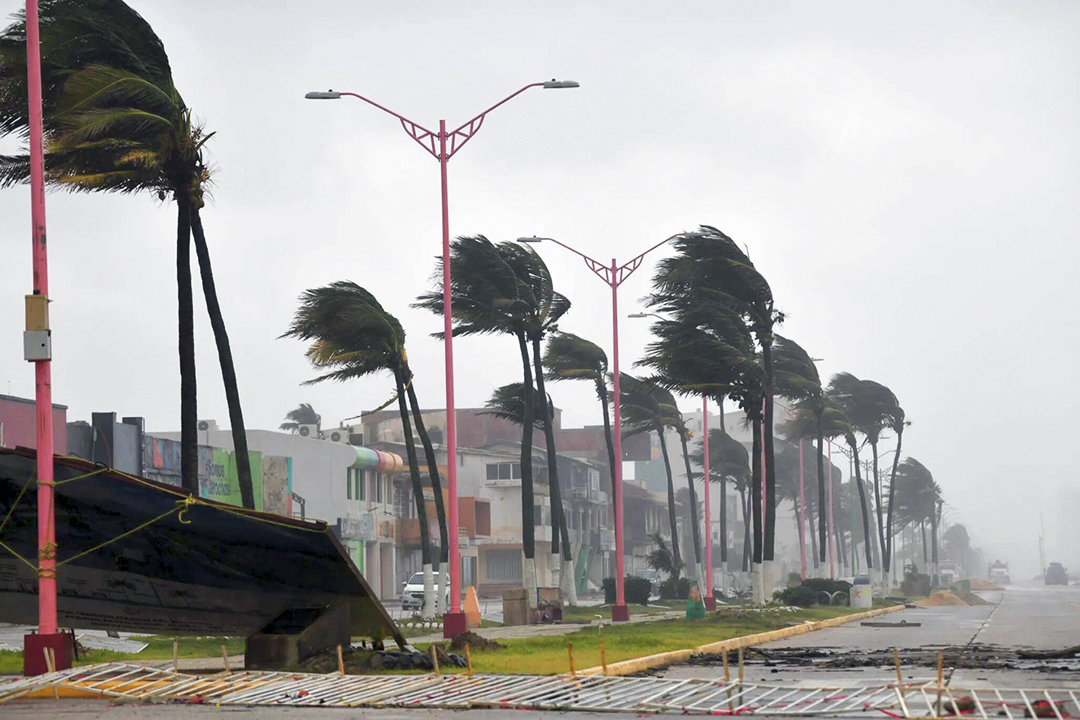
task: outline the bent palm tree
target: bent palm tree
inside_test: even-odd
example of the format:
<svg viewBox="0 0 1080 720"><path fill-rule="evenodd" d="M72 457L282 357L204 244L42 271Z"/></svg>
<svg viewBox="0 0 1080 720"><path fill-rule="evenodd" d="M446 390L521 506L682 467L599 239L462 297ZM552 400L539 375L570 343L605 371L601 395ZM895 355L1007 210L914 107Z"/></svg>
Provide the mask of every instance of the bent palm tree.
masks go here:
<svg viewBox="0 0 1080 720"><path fill-rule="evenodd" d="M302 403L296 408L288 412L285 420L279 427L280 430L288 431L294 434L298 433L300 425L315 425L321 429L321 415L315 412L311 404L307 403Z"/></svg>
<svg viewBox="0 0 1080 720"><path fill-rule="evenodd" d="M203 158L203 147L211 137L195 119L176 88L164 46L148 23L121 0L53 0L40 4L43 102L45 110L46 182L77 192L149 192L162 200L170 198L177 202L177 242L178 328L181 383L181 475L183 488L198 495L197 414L194 344L194 317L190 269L190 246L193 233L204 293L217 347L229 411L243 507L255 508L247 442L231 350L218 298L200 213L212 171ZM28 132L28 110L26 100L25 15L0 34L0 134ZM29 180L29 156L0 156L0 188Z"/></svg>
<svg viewBox="0 0 1080 720"><path fill-rule="evenodd" d="M365 289L350 281L338 281L328 286L305 291L289 328L282 336L310 342L306 355L314 367L326 373L304 384L313 384L328 381L346 381L388 371L394 379L421 539L421 556L425 579L423 616L431 618L435 609L431 546L426 504L407 401L407 388L413 380L405 349L405 333L399 322ZM433 479L433 490L440 493Z"/></svg>

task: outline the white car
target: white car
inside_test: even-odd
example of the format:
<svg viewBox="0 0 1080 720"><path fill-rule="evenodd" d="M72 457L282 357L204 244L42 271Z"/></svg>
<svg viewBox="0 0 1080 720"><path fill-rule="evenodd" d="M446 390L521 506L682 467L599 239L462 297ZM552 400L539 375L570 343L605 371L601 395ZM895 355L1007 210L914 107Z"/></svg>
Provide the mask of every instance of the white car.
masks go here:
<svg viewBox="0 0 1080 720"><path fill-rule="evenodd" d="M401 604L403 610L422 610L424 597L424 572L417 572L404 584L401 594ZM438 592L440 573L436 571L432 573L435 592ZM449 607L449 585L446 590L444 607Z"/></svg>

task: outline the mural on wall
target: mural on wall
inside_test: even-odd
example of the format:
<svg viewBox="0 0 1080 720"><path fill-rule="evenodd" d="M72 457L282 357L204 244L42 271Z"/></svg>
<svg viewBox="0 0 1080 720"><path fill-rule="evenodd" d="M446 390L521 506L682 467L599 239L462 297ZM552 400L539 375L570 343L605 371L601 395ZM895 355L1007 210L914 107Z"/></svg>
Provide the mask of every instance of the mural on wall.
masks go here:
<svg viewBox="0 0 1080 720"><path fill-rule="evenodd" d="M256 509L291 516L292 506L292 459L287 457L265 456L260 452L249 452ZM234 453L223 449L198 446L198 469L200 497L240 507L242 503ZM181 487L180 458L180 445L178 441L145 436L143 447L144 474L150 479L177 487Z"/></svg>
<svg viewBox="0 0 1080 720"><path fill-rule="evenodd" d="M292 457L262 456L262 484L263 510L283 515L292 516Z"/></svg>

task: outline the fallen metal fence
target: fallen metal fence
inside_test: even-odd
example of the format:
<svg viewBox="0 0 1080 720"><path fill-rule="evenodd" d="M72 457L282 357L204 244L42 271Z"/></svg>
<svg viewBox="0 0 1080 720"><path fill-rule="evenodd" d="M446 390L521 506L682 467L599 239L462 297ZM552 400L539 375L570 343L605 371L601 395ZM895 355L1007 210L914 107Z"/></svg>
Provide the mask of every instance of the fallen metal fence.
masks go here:
<svg viewBox="0 0 1080 720"><path fill-rule="evenodd" d="M329 707L375 707L465 709L539 709L662 714L928 718L965 716L990 720L1039 717L1064 719L1080 717L1080 689L957 688L938 684L936 679L900 684L877 681L835 686L789 685L703 679L677 679L650 677L475 675L354 675L240 671L201 676L126 664L105 664L71 669L30 678L0 678L0 704L25 698L82 696L146 702L176 700L240 706L291 705Z"/></svg>

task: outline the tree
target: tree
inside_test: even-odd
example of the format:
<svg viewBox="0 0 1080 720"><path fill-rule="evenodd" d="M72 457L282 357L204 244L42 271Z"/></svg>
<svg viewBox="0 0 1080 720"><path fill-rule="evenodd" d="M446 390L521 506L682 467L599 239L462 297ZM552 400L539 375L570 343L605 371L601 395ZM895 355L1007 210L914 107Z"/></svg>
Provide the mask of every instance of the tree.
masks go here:
<svg viewBox="0 0 1080 720"><path fill-rule="evenodd" d="M569 333L560 332L551 335L543 359L546 378L553 381L564 380L586 380L592 382L602 407L604 428L609 464L609 475L613 498L615 497L616 463L609 409L610 398L608 392L608 360L603 350L592 342Z"/></svg>
<svg viewBox="0 0 1080 720"><path fill-rule="evenodd" d="M194 350L194 318L190 266L190 247L193 234L204 294L218 352L229 411L243 507L255 508L247 441L231 349L218 297L200 212L213 171L204 160L203 148L211 136L195 118L176 88L164 45L147 22L121 0L48 0L40 4L43 105L45 112L46 182L76 192L150 193L160 200L171 198L177 205L177 254L178 328L181 383L181 476L184 489L198 495L197 402ZM28 132L25 50L25 17L24 13L0 35L0 135ZM0 188L29 180L28 154L0 157Z"/></svg>
<svg viewBox="0 0 1080 720"><path fill-rule="evenodd" d="M552 331L555 323L569 309L569 301L552 289L550 274L538 255L528 247L515 243L492 244L485 236L458 237L451 245L451 310L454 335L507 334L517 338L522 364L523 386L527 397L524 404L525 420L522 424L521 460L522 474L522 524L525 565L524 582L531 606L536 603L535 539L533 512L532 448L534 423L531 417L535 411L533 365L529 355L530 343L537 349L544 333ZM442 266L443 258L439 258L435 275L436 289L420 296L414 305L440 315L443 311ZM557 478L550 475L554 522L564 523Z"/></svg>
<svg viewBox="0 0 1080 720"><path fill-rule="evenodd" d="M667 313L700 301L702 293L706 292L741 317L756 339L762 354L763 381L761 385L762 403L760 431L764 457L762 472L765 488L764 526L761 533L763 567L762 586L772 587L772 568L775 552L775 502L776 498L773 438L773 382L772 349L774 328L783 321L783 314L776 310L770 286L743 251L732 239L714 227L701 226L698 231L685 234L672 242L678 254L660 261L654 277L654 290L647 302L652 307Z"/></svg>
<svg viewBox="0 0 1080 720"><path fill-rule="evenodd" d="M721 552L720 557L722 570L726 573L728 560L726 494L726 483L730 480L733 486L740 496L745 530L744 548L749 547L749 512L746 506L746 494L752 479L748 452L744 446L729 435L723 425L723 408L721 404L721 427L709 429L709 481L720 485L721 492L720 517ZM699 467L704 467L703 441L691 456L691 460ZM744 549L743 558L744 562L743 571L747 570L745 563L747 556Z"/></svg>
<svg viewBox="0 0 1080 720"><path fill-rule="evenodd" d="M620 379L620 398L622 418L628 429L622 434L626 438L641 433L656 432L664 461L667 480L668 510L671 541L671 550L675 564L680 565L681 561L678 539L676 502L673 478L665 435L668 428L672 426L674 414L678 413L675 401L671 394L657 384L622 373Z"/></svg>
<svg viewBox="0 0 1080 720"><path fill-rule="evenodd" d="M665 573L671 579L677 580L680 576L684 566L678 556L677 548L674 553L660 533L654 533L649 536L658 547L649 553L646 559L650 568L656 571Z"/></svg>
<svg viewBox="0 0 1080 720"><path fill-rule="evenodd" d="M397 319L382 307L373 295L357 284L349 281L338 281L326 286L305 291L301 296L299 305L289 329L282 335L311 343L306 354L313 366L324 373L304 384L358 379L386 371L393 376L421 538L421 556L425 579L424 618L434 615L435 605L431 546L426 503L407 401L407 387L414 383L405 348L405 332ZM442 495L436 479L432 476L433 490L437 496ZM440 526L445 526L445 520L440 517Z"/></svg>
<svg viewBox="0 0 1080 720"><path fill-rule="evenodd" d="M316 425L319 430L321 430L321 415L315 412L311 404L307 403L302 403L296 408L288 412L285 420L279 427L280 430L285 430L295 434L299 432L300 425Z"/></svg>
<svg viewBox="0 0 1080 720"><path fill-rule="evenodd" d="M931 556L932 567L931 574L936 584L938 556L937 543L937 532L942 505L941 490L928 469L916 459L909 457L898 464L896 476L898 513L898 518L921 524L924 561L926 563L926 537L925 526L928 521L932 528L931 536L932 551Z"/></svg>

